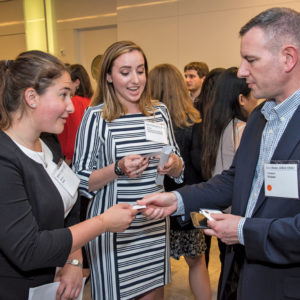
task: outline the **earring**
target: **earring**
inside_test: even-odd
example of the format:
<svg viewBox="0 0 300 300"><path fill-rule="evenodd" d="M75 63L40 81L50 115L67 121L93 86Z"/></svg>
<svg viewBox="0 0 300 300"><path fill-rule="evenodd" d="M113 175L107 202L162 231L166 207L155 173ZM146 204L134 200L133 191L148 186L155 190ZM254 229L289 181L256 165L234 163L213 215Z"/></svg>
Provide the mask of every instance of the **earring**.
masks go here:
<svg viewBox="0 0 300 300"><path fill-rule="evenodd" d="M36 107L35 103L30 103L30 107L34 107L32 108Z"/></svg>

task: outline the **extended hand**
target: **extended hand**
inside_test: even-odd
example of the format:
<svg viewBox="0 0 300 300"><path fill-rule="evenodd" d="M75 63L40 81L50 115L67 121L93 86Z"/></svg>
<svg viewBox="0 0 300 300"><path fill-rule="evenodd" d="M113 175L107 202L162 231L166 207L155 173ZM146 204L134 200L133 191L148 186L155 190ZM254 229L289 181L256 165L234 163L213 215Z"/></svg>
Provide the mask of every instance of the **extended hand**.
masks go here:
<svg viewBox="0 0 300 300"><path fill-rule="evenodd" d="M111 207L102 214L101 217L106 230L104 231L115 232L122 232L126 230L130 225L135 218L135 217L138 212L138 211L132 208L132 205L125 203L121 203Z"/></svg>
<svg viewBox="0 0 300 300"><path fill-rule="evenodd" d="M169 192L167 193L156 193L145 196L142 200L137 201L137 204L142 205L146 205L146 208L140 211L148 218L151 219L160 219L172 214L173 212L177 210L178 203L177 200L176 195L173 193Z"/></svg>
<svg viewBox="0 0 300 300"><path fill-rule="evenodd" d="M223 242L228 245L237 244L239 243L238 236L238 224L241 218L242 217L230 214L211 214L211 217L215 220L208 220L207 224L212 229L206 229L204 230L205 234L210 235L212 235L218 237Z"/></svg>

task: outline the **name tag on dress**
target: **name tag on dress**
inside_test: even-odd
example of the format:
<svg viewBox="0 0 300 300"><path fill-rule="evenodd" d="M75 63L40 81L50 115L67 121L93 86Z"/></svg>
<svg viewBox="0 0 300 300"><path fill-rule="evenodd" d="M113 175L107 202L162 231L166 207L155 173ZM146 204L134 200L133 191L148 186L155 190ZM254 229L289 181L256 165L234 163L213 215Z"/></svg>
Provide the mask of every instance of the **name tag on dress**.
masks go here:
<svg viewBox="0 0 300 300"><path fill-rule="evenodd" d="M55 177L58 181L69 194L70 194L73 198L78 188L80 181L80 180L71 169L65 162L66 161L62 161L62 162L58 167L54 175Z"/></svg>
<svg viewBox="0 0 300 300"><path fill-rule="evenodd" d="M160 143L169 144L167 133L167 128L165 123L163 122L148 121L144 121L145 127L145 129L146 139L149 140Z"/></svg>
<svg viewBox="0 0 300 300"><path fill-rule="evenodd" d="M265 164L264 166L265 192L265 196L290 198L299 199L298 174L297 170L298 170L298 163L275 163L273 164Z"/></svg>

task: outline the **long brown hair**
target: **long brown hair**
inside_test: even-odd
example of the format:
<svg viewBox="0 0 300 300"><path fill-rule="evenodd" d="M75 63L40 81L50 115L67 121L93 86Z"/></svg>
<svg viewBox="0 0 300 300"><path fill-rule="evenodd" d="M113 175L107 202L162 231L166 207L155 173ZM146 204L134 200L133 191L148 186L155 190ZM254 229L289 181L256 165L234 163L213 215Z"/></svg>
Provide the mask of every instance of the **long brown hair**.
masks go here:
<svg viewBox="0 0 300 300"><path fill-rule="evenodd" d="M168 64L161 64L156 66L150 71L149 76L149 80L151 95L152 99L157 99L165 104L169 110L172 121L175 126L181 128L190 126L196 123L201 122L200 114L198 110L194 108L193 103L189 95L182 75L178 69L174 65Z"/></svg>
<svg viewBox="0 0 300 300"><path fill-rule="evenodd" d="M109 46L101 59L99 79L96 94L91 103L91 106L95 106L101 103L104 103L102 114L103 118L108 121L114 120L127 113L127 109L118 99L115 92L113 84L107 81L107 74L111 74L113 64L116 59L121 55L135 50L139 51L142 55L144 59L145 72L146 76L146 84L143 92L139 101L139 107L142 114L149 116L151 110L153 113L153 107L150 96L149 92L148 83L148 65L146 57L142 49L132 41L118 41Z"/></svg>
<svg viewBox="0 0 300 300"><path fill-rule="evenodd" d="M249 96L251 90L248 86L244 78L238 78L237 75L238 70L235 66L227 69L218 76L218 80L215 84L215 92L213 97L206 110L206 114L203 120L202 144L201 167L202 174L205 179L209 179L212 175L216 162L220 141L225 129L230 122L236 118L245 122L247 121L247 117L242 114L239 102L239 95ZM233 136L235 136L234 125L233 123Z"/></svg>

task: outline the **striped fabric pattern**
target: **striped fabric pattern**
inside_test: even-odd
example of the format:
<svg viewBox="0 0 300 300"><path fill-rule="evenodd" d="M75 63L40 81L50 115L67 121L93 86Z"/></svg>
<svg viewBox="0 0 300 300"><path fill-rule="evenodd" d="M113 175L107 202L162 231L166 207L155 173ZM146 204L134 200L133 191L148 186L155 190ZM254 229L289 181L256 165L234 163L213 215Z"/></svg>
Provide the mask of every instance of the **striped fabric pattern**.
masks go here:
<svg viewBox="0 0 300 300"><path fill-rule="evenodd" d="M83 195L94 198L89 208L88 217L98 215L116 203L129 203L133 204L144 196L150 193L164 191L161 186L156 185L155 180L157 173L158 160L151 157L149 165L140 178L131 179L126 176L121 176L98 191L88 192L88 178L93 171L108 165L129 154L139 154L144 155L161 150L164 144L146 140L144 121L149 120L153 121L153 115L147 117L141 114L129 114L111 122L107 122L101 118L101 111L102 105L87 108L77 135L73 165L74 170L81 179L80 190ZM88 250L91 261L91 271L92 295L94 300L107 299L131 299L146 292L167 284L170 280L169 251L169 220L147 220L142 214L138 214L131 226L124 233L105 233L95 239L88 244ZM168 129L169 143L174 146L175 152L179 154L173 133L168 111L162 103L155 107L155 122L165 122ZM176 179L179 183L182 178Z"/></svg>

